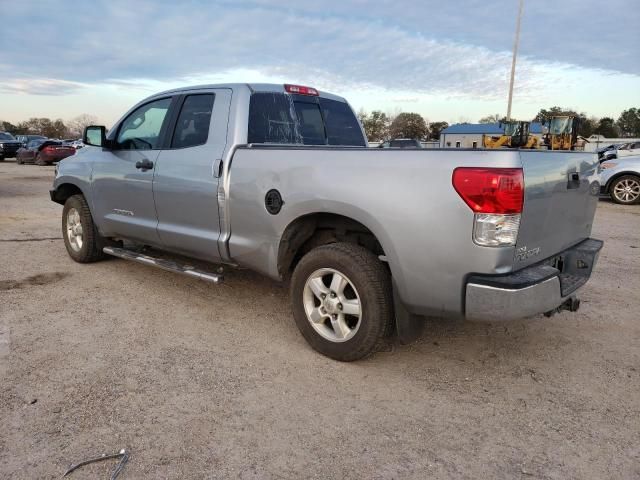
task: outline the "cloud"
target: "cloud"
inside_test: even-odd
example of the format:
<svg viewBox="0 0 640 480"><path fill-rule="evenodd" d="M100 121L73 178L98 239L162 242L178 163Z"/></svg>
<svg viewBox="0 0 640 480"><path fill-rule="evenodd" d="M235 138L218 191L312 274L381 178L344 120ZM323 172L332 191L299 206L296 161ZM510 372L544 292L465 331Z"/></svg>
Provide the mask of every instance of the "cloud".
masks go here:
<svg viewBox="0 0 640 480"><path fill-rule="evenodd" d="M46 78L40 78L36 79L30 78L11 78L3 81L0 85L0 93L17 94L46 95L63 95L77 93L88 85L78 82Z"/></svg>
<svg viewBox="0 0 640 480"><path fill-rule="evenodd" d="M160 81L177 81L247 68L259 71L266 75L309 83L338 92L347 88L382 89L486 100L502 98L507 88L514 13L500 1L418 2L405 0L376 2L280 2L261 0L247 3L194 1L187 3L126 2L112 1L78 3L73 14L44 2L32 9L9 9L10 27L3 32L12 48L5 52L6 68L0 68L4 92L67 93L88 84L109 84L127 88ZM558 85L565 71L585 71L596 64L588 47L580 56L572 54L575 44L588 39L588 46L597 45L598 62L614 56L617 67L637 71L637 62L624 62L633 49L619 42L610 57L604 55L619 38L609 30L596 42L580 28L561 28L551 36L541 20L546 19L553 25L575 21L563 5L552 12L539 7L539 2L528 2L527 13L531 17L523 26L523 54L518 61L516 92L522 99L539 97L539 93ZM574 8L587 2L567 1ZM25 27L32 34L24 36Z"/></svg>

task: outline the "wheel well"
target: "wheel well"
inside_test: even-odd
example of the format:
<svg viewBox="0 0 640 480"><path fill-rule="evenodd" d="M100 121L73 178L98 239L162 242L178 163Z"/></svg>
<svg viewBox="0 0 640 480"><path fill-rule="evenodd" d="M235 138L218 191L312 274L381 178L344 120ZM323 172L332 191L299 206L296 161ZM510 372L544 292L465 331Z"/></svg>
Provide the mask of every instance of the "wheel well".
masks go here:
<svg viewBox="0 0 640 480"><path fill-rule="evenodd" d="M291 272L302 256L317 246L340 242L347 242L361 245L377 255L384 255L383 249L377 238L366 226L355 220L341 215L326 213L316 213L300 217L287 226L281 239L278 254L278 270L283 279Z"/></svg>
<svg viewBox="0 0 640 480"><path fill-rule="evenodd" d="M64 205L67 199L74 195L79 194L83 194L79 187L73 184L66 183L57 187L52 196L52 200L59 204Z"/></svg>
<svg viewBox="0 0 640 480"><path fill-rule="evenodd" d="M606 185L606 192L610 194L610 189L613 183L619 178L623 176L633 176L639 178L640 178L640 174L636 172L630 171L632 172L622 172L618 173L609 179Z"/></svg>

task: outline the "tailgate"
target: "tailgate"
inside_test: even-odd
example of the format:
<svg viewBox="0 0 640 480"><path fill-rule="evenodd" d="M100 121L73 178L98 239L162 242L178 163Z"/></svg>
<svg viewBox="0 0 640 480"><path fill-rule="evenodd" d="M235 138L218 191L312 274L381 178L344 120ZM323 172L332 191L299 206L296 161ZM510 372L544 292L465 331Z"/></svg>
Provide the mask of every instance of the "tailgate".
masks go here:
<svg viewBox="0 0 640 480"><path fill-rule="evenodd" d="M544 151L520 151L525 183L524 203L513 266L514 271L553 256L589 237L600 191L598 180L598 161L596 153Z"/></svg>

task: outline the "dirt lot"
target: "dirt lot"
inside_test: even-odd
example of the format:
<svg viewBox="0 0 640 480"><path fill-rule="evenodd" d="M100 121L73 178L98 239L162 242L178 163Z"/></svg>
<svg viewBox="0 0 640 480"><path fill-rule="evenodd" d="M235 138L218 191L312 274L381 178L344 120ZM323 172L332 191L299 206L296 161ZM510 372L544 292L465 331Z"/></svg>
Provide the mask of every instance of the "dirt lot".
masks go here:
<svg viewBox="0 0 640 480"><path fill-rule="evenodd" d="M116 259L90 265L75 264L67 255L60 234L60 206L49 201L48 192L54 168L17 165L8 161L0 165L0 478L58 478L70 464L95 455L128 447L132 456L121 478L387 478L540 478L565 479L640 478L640 207L624 207L600 201L593 235L606 241L596 272L583 293L580 313L501 324L429 321L424 337L412 346L396 346L365 361L344 365L319 356L307 346L293 323L285 289L249 271L229 271L220 287ZM78 470L71 478L107 478L113 461Z"/></svg>

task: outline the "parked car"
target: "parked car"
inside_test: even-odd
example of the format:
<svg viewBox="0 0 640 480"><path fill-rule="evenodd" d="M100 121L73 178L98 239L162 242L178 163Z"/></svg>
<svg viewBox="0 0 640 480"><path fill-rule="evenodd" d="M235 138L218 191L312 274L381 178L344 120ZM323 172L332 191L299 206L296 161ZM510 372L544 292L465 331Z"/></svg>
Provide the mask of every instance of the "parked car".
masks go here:
<svg viewBox="0 0 640 480"><path fill-rule="evenodd" d="M601 193L605 195L609 195L614 202L621 204L636 204L640 203L640 154L633 156L627 156L612 160L605 161L601 165L602 171L600 177L601 189Z"/></svg>
<svg viewBox="0 0 640 480"><path fill-rule="evenodd" d="M18 135L17 134L16 139L21 142L23 147L26 147L28 143L32 140L41 139L47 139L47 137L46 136L38 135Z"/></svg>
<svg viewBox="0 0 640 480"><path fill-rule="evenodd" d="M0 132L0 161L4 161L5 158L11 158L15 157L17 152L21 145L21 143L13 137L14 136L7 132Z"/></svg>
<svg viewBox="0 0 640 480"><path fill-rule="evenodd" d="M605 160L607 160L629 156L640 155L640 142L633 142L629 143L623 144L614 149L604 152L602 158Z"/></svg>
<svg viewBox="0 0 640 480"><path fill-rule="evenodd" d="M599 193L597 155L581 152L497 150L471 152L413 149L376 151L367 147L366 137L353 111L344 98L297 85L223 84L170 90L145 99L126 113L106 136L106 128L96 125L85 129L85 149L57 165L50 199L62 205L62 232L68 255L77 262L88 263L112 255L217 283L224 279L214 270L196 269L180 260L171 261L154 254L154 248L210 262L242 266L290 284L293 315L300 332L313 348L334 359L352 361L374 352L395 329L402 342L416 337L424 316L453 317L496 321L578 308L577 291L589 278L603 242L589 238ZM238 325L250 333L251 325Z"/></svg>
<svg viewBox="0 0 640 480"><path fill-rule="evenodd" d="M598 156L601 161L605 160L605 154L607 154L607 152L613 151L617 149L624 144L611 144L597 149L596 152Z"/></svg>
<svg viewBox="0 0 640 480"><path fill-rule="evenodd" d="M38 165L44 165L53 163L61 160L71 155L75 154L76 150L72 146L65 145L60 141L45 139L34 139L29 142L26 147L21 147L16 154L16 159L18 164L31 163Z"/></svg>
<svg viewBox="0 0 640 480"><path fill-rule="evenodd" d="M67 140L63 141L68 145L71 146L76 149L76 150L84 147L84 145L82 141L82 139L70 139L72 140Z"/></svg>
<svg viewBox="0 0 640 480"><path fill-rule="evenodd" d="M393 139L383 143L378 148L411 148L409 149L423 148L421 142L417 139Z"/></svg>

